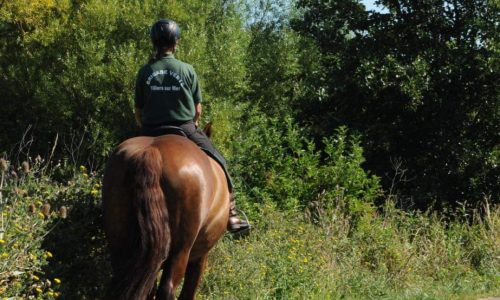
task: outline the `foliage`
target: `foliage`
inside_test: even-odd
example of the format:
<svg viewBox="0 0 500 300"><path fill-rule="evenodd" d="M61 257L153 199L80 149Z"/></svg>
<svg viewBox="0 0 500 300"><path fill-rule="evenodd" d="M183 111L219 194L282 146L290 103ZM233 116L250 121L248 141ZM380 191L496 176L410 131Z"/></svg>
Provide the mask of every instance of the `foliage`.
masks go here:
<svg viewBox="0 0 500 300"><path fill-rule="evenodd" d="M58 223L62 220L57 216L57 213L51 212L49 202L55 195L58 189L57 185L52 185L48 177L43 175L42 161L38 158L31 167L28 161L23 162L22 166L14 166L2 158L1 183L1 213L0 248L2 262L0 272L0 291L3 296L21 296L35 295L53 298L57 296L59 278L44 276L42 269L53 257L53 253L42 249L41 245L52 222Z"/></svg>
<svg viewBox="0 0 500 300"><path fill-rule="evenodd" d="M101 199L101 177L94 172L89 172L85 166L80 166L78 171L74 170L70 179L65 185L63 190L53 202L57 205L63 205L67 207L69 212L67 218L48 232L42 245L46 249L50 249L54 256L50 264L44 268L43 272L49 276L57 276L65 283L60 286L60 292L66 299L93 299L100 298L108 281L111 277L111 269L102 226Z"/></svg>
<svg viewBox="0 0 500 300"><path fill-rule="evenodd" d="M493 154L498 145L498 72L498 3L494 1L451 1L437 0L415 1L378 1L387 8L386 12L367 12L358 1L350 0L327 2L303 0L297 2L304 15L294 21L294 28L303 35L314 39L321 52L321 69L312 75L310 92L301 104L302 121L311 123L320 137L342 123L362 133L367 157L367 167L383 178L385 187L389 189L394 173L390 162L396 162L405 173L398 188L402 198L407 196L406 207L415 202L420 208L435 204L437 208L466 201L476 206L488 195L498 202L498 161Z"/></svg>
<svg viewBox="0 0 500 300"><path fill-rule="evenodd" d="M298 35L286 27L278 27L275 22L265 21L265 16L261 16L260 18L249 26L250 41L248 46L246 58L247 80L249 88L245 96L253 106L258 107L268 115L274 117L282 117L293 114L292 105L300 91L301 86L297 79L300 69L299 58L300 40Z"/></svg>
<svg viewBox="0 0 500 300"><path fill-rule="evenodd" d="M182 39L176 56L194 65L202 83L205 121L214 121L214 142L230 161L230 171L236 182L237 204L247 212L255 229L247 239L234 240L226 236L211 255L208 271L200 292L200 298L298 299L377 298L455 298L499 293L498 261L500 212L498 206L498 90L498 1L417 1L381 0L386 12L367 12L358 1L187 0L183 1L54 0L0 1L0 110L0 152L12 161L1 160L0 207L0 296L47 299L59 296L69 299L97 299L102 296L110 271L101 224L99 173L108 154L117 142L136 133L132 111L132 90L137 69L148 60L152 51L148 36L149 24L162 17L174 18L182 27ZM408 210L413 200L423 208L433 202L444 207L461 202L458 208L451 205L447 218L427 209L425 213ZM30 153L43 153L50 149L48 162Z"/></svg>
<svg viewBox="0 0 500 300"><path fill-rule="evenodd" d="M40 158L26 161L19 167L9 166L8 170L2 170L1 208L2 222L0 245L0 296L45 299L54 299L61 295L65 298L77 299L94 298L102 294L103 285L110 276L102 230L100 226L100 179L82 165L78 171L74 171L62 162L49 169L49 163ZM71 180L62 183L52 179L68 171L72 172Z"/></svg>
<svg viewBox="0 0 500 300"><path fill-rule="evenodd" d="M321 207L332 207L336 205L335 201L340 195L349 202L350 207L354 210L356 206L370 206L380 194L380 189L377 178L366 173L361 166L364 160L361 148L357 137L348 136L346 128L341 128L331 137L324 139L325 151L318 151L314 143L306 138L303 130L293 123L292 118L278 119L272 119L257 111L253 111L247 115L246 128L242 128L240 135L235 137L233 154L230 158L231 167L238 180L237 184L243 198L250 203L261 203L267 200L275 202L282 208L290 210L308 207L314 203L321 203Z"/></svg>
<svg viewBox="0 0 500 300"><path fill-rule="evenodd" d="M246 34L240 30L242 21L240 15L236 14L234 5L225 5L226 1L183 1L182 5L175 1L108 1L100 0L78 1L56 0L47 5L33 1L27 6L21 1L10 2L0 9L0 30L7 38L1 40L0 70L3 75L0 87L4 92L0 100L1 114L13 117L3 118L0 125L5 129L0 135L3 147L8 147L17 141L27 126L31 124L37 141L31 149L43 154L46 150L44 141L53 140L57 133L69 139L74 132L87 131L92 149L87 152L104 158L117 142L135 133L132 109L132 93L136 72L151 56L152 48L148 35L149 26L156 19L166 17L177 20L183 29L181 43L176 56L195 65L203 85L205 98L230 100L239 94L244 82L245 71L242 67L246 44Z"/></svg>

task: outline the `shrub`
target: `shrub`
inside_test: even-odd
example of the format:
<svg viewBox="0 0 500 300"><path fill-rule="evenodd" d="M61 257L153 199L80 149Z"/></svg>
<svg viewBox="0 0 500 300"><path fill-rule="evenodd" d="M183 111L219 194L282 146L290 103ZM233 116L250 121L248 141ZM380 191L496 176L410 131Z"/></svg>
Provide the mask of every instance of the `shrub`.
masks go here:
<svg viewBox="0 0 500 300"><path fill-rule="evenodd" d="M109 270L103 250L105 246L100 225L100 179L95 172L90 172L83 165L77 171L61 162L49 170L49 163L39 158L25 162L19 167L12 166L2 170L1 201L0 261L0 297L36 297L40 299L52 299L62 295L69 299L95 298L101 295L103 285L109 277ZM71 174L68 180L63 180L62 174ZM58 174L59 181L52 180L52 174Z"/></svg>
<svg viewBox="0 0 500 300"><path fill-rule="evenodd" d="M21 297L36 296L51 299L56 297L59 293L61 280L57 273L47 277L43 270L54 258L54 253L42 248L42 244L51 226L62 221L58 213L59 208L51 205L60 188L57 184L53 184L45 174L41 159L24 161L20 166L10 166L1 170L0 196L1 224L0 235L0 293L1 297L17 296Z"/></svg>
<svg viewBox="0 0 500 300"><path fill-rule="evenodd" d="M244 127L235 140L233 154L230 158L231 164L238 182L238 188L248 204L255 202L263 203L267 200L275 202L281 208L289 210L302 209L313 206L319 210L332 209L341 202L346 204L350 212L355 214L359 210L371 210L371 205L381 192L377 178L365 172L361 166L364 160L358 137L349 135L346 128L340 128L331 136L323 140L324 150L318 150L315 144L312 140L307 139L303 129L294 124L290 117L283 120L267 118L265 114L254 111L249 115Z"/></svg>

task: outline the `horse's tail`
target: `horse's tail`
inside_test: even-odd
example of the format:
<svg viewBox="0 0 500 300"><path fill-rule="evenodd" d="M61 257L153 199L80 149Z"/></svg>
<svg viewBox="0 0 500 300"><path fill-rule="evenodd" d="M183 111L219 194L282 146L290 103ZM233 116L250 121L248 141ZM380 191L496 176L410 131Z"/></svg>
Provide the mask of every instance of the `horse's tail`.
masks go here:
<svg viewBox="0 0 500 300"><path fill-rule="evenodd" d="M130 232L131 238L130 249L123 249L130 252L129 264L125 264L125 268L121 282L114 290L118 294L116 299L145 299L155 286L157 275L163 263L166 259L170 248L170 230L168 220L168 212L164 194L160 184L162 169L162 158L158 149L154 147L148 147L134 156L130 164L127 176L133 190L132 197L131 229L135 232Z"/></svg>

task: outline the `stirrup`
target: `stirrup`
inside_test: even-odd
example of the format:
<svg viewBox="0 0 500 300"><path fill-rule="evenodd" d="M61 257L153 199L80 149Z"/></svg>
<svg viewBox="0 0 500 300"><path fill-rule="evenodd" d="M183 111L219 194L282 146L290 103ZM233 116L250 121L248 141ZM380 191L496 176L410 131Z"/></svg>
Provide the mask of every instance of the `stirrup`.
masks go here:
<svg viewBox="0 0 500 300"><path fill-rule="evenodd" d="M241 210L235 208L234 210L236 211L244 217L243 219L236 216L237 215L230 216L230 218L233 217L237 218L241 222L233 224L229 224L228 229L229 232L234 235L238 235L239 236L248 234L248 233L252 227L245 212Z"/></svg>

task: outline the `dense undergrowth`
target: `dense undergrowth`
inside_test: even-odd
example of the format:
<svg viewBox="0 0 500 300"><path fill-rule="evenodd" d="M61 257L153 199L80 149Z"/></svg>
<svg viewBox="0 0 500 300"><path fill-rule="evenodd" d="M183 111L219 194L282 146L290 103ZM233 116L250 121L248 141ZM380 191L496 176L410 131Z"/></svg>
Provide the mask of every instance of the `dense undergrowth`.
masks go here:
<svg viewBox="0 0 500 300"><path fill-rule="evenodd" d="M390 202L384 208L384 212L367 214L357 226L353 226L351 218L342 207L327 213L318 225L311 224L310 219L301 215L278 212L271 204L264 204L259 207L260 218L256 222L256 228L248 239L240 240L224 239L211 255L209 266L201 291L202 299L426 299L450 299L465 298L476 299L483 295L498 295L500 288L498 273L499 260L498 255L500 215L498 209L491 211L487 219L469 224L457 221L445 222L435 215L419 213L409 214L396 209Z"/></svg>

